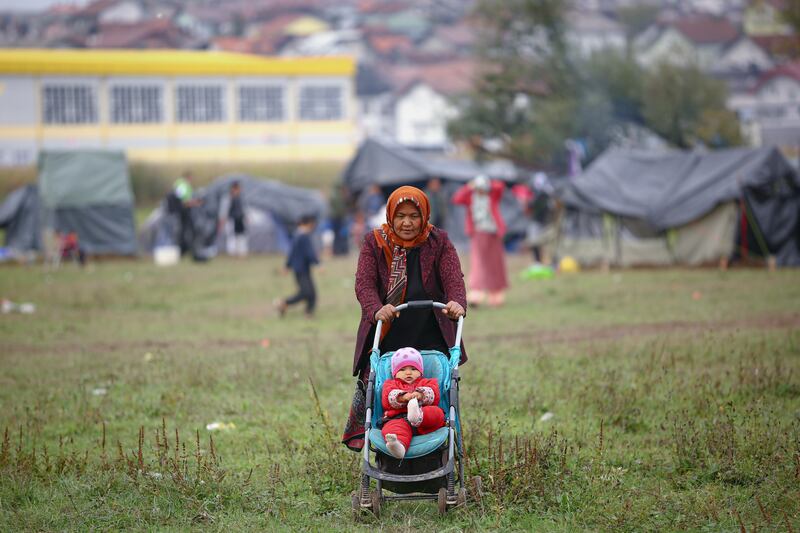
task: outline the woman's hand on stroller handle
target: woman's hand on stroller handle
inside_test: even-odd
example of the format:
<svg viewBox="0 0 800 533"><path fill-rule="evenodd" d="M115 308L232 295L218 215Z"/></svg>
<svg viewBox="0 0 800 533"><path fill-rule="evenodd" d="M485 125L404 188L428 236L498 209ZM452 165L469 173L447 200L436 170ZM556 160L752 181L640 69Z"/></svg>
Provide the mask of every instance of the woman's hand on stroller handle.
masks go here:
<svg viewBox="0 0 800 533"><path fill-rule="evenodd" d="M460 317L465 316L465 311L463 307L457 302L450 300L442 310L445 315L452 320L456 320Z"/></svg>
<svg viewBox="0 0 800 533"><path fill-rule="evenodd" d="M378 321L387 322L391 322L394 318L399 317L399 313L392 304L387 304L382 307L376 312L374 317L376 322Z"/></svg>

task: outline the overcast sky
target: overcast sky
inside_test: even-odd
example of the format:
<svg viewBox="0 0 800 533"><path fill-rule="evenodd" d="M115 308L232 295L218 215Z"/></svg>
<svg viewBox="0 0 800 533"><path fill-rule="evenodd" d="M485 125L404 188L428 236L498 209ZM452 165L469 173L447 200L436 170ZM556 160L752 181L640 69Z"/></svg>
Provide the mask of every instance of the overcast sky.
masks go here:
<svg viewBox="0 0 800 533"><path fill-rule="evenodd" d="M57 3L82 5L86 3L85 1L77 0L4 0L0 0L0 11L7 11L11 10L16 11L39 11Z"/></svg>

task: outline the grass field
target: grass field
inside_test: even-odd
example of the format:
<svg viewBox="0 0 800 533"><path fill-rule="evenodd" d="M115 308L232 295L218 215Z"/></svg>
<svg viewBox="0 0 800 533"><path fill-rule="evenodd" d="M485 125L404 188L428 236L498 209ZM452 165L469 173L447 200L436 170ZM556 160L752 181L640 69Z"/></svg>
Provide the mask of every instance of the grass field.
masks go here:
<svg viewBox="0 0 800 533"><path fill-rule="evenodd" d="M299 310L280 321L269 303L294 289L292 279L278 274L281 258L263 257L158 269L146 260L99 263L81 271L69 264L50 274L37 267L0 268L0 297L37 304L36 314L0 314L0 433L0 531L99 530L402 530L800 531L800 271L681 270L589 272L543 281L519 281L523 258L511 258L512 290L504 309L471 309L464 328L470 362L462 368L462 403L468 476L481 475L486 493L482 501L439 518L434 502L385 504L380 521L366 516L354 526L349 497L357 482L357 457L338 443L354 384L349 372L359 311L352 291L354 259L327 261L317 277L322 299L316 321L305 320ZM212 421L235 426L212 432L205 428Z"/></svg>

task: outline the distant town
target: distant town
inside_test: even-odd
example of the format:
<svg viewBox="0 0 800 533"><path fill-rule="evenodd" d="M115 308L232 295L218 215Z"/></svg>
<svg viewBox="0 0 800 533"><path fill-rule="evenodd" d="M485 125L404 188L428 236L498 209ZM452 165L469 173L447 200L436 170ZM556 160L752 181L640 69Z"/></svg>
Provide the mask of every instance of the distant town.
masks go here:
<svg viewBox="0 0 800 533"><path fill-rule="evenodd" d="M446 150L452 145L447 132L447 120L458 114L457 97L471 91L478 66L474 51L479 35L469 15L474 2L459 0L343 0L335 2L313 0L180 1L174 0L99 0L82 5L59 4L39 12L0 12L0 47L32 49L165 49L221 51L272 57L350 56L357 64L353 89L357 110L352 114L357 138L382 137L413 149ZM567 15L567 38L575 53L587 58L604 49L629 50L643 67L665 61L680 64L695 64L712 77L725 81L728 89L727 107L738 115L745 141L752 146L779 145L792 162L797 164L800 136L800 40L782 16L789 0L684 0L680 1L578 0ZM28 156L5 154L1 159L4 165L31 163Z"/></svg>

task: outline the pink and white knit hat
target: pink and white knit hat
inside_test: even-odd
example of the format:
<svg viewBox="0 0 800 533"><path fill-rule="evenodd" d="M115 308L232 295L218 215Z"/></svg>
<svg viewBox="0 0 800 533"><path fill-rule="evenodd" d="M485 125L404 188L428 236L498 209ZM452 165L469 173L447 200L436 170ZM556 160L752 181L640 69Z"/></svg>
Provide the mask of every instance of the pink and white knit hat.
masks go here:
<svg viewBox="0 0 800 533"><path fill-rule="evenodd" d="M423 368L423 359L419 351L411 347L397 349L391 359L391 366L392 376L394 377L399 370L406 366L411 366L417 369L420 373L424 373Z"/></svg>

